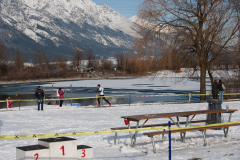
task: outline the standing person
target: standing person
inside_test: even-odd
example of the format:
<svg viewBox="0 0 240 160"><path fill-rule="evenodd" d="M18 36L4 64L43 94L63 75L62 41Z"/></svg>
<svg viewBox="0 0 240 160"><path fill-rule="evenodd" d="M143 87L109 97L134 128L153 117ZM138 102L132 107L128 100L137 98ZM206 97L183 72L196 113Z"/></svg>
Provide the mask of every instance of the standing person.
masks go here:
<svg viewBox="0 0 240 160"><path fill-rule="evenodd" d="M58 98L62 99L64 94L64 90L63 92L61 88L59 88L58 93L60 97ZM60 102L59 106L62 107L63 101L64 100L60 100Z"/></svg>
<svg viewBox="0 0 240 160"><path fill-rule="evenodd" d="M43 112L43 104L44 92L41 88L41 86L38 86L38 88L35 92L35 95L37 99L38 103L38 112L40 109L40 102L41 104L41 109Z"/></svg>
<svg viewBox="0 0 240 160"><path fill-rule="evenodd" d="M223 95L225 87L221 80L219 80L218 86L219 96L219 100L222 100L223 102Z"/></svg>
<svg viewBox="0 0 240 160"><path fill-rule="evenodd" d="M104 96L104 91L103 93L104 89L104 88L101 87L99 83L97 86L98 87L97 91L99 92L98 105L99 108L100 106L100 99L103 98L109 105L111 108L111 104Z"/></svg>
<svg viewBox="0 0 240 160"><path fill-rule="evenodd" d="M217 80L214 80L214 83L212 85L212 91L213 99L217 99L218 91L218 87Z"/></svg>
<svg viewBox="0 0 240 160"><path fill-rule="evenodd" d="M9 109L10 107L11 109L12 102L10 97L8 97L8 105L7 103Z"/></svg>

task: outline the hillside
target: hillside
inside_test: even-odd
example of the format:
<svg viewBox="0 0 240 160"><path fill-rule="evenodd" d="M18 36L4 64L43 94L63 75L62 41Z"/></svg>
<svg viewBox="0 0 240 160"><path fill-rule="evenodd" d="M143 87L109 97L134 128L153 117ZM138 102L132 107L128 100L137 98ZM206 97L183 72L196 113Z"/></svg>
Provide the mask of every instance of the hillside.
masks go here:
<svg viewBox="0 0 240 160"><path fill-rule="evenodd" d="M128 19L119 13L113 10L109 7L107 5L99 6L90 0L40 0L36 1L28 0L0 0L0 37L8 48L15 48L19 47L22 52L27 53L30 57L34 52L34 50L44 50L47 54L58 53L70 56L72 47L85 48L91 50L95 54L106 56L112 56L116 53L126 53L133 41L137 25L133 23Z"/></svg>

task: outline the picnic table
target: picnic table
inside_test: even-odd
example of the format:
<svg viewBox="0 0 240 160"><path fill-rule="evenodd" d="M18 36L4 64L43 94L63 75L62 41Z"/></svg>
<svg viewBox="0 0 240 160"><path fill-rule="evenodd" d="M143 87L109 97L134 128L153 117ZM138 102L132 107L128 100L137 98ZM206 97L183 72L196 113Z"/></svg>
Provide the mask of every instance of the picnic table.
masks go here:
<svg viewBox="0 0 240 160"><path fill-rule="evenodd" d="M162 113L151 114L137 115L125 116L121 116L121 118L125 118L129 120L129 124L128 125L130 130L131 128L130 121L138 122L137 123L136 129L144 127L145 124L151 119L165 118L169 118L177 127L181 127L180 120L179 122L179 117L186 117L185 127L188 127L191 123L191 122L195 117L196 115L207 114L218 114L227 113L231 114L229 116L228 122L232 121L231 120L232 113L239 110L232 109L230 110L223 109L219 109L215 110L206 110L188 111L180 112ZM130 136L131 142L133 147L135 147L138 131L135 131L135 135L133 137L131 132L130 131ZM185 139L186 132L180 133L180 135L183 142ZM140 122L142 120L146 120L141 124L140 126ZM173 117L176 117L176 120L174 121ZM226 132L228 132L228 128L226 128Z"/></svg>

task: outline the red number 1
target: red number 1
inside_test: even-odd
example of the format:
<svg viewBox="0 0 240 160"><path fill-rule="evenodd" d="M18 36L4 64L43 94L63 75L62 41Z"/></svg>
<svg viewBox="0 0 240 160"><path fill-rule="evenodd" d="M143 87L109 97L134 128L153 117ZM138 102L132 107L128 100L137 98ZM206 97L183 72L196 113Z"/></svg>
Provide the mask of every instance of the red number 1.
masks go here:
<svg viewBox="0 0 240 160"><path fill-rule="evenodd" d="M83 148L82 153L83 156L80 156L84 158L86 156L85 151Z"/></svg>
<svg viewBox="0 0 240 160"><path fill-rule="evenodd" d="M63 146L59 149L62 149L62 154L65 155L64 148L64 146Z"/></svg>
<svg viewBox="0 0 240 160"><path fill-rule="evenodd" d="M38 159L39 154L37 153L33 156L37 156L35 160L39 160Z"/></svg>

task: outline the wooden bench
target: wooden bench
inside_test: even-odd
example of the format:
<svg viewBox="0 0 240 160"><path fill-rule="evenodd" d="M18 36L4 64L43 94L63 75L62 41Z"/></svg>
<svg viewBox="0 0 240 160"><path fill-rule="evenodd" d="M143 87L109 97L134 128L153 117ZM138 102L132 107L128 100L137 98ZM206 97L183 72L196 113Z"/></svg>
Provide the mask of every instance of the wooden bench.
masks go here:
<svg viewBox="0 0 240 160"><path fill-rule="evenodd" d="M206 130L209 129L223 128L224 133L224 137L227 137L228 133L229 127L234 126L239 126L240 124L238 123L234 124L227 124L227 125L225 124L217 126L208 126L204 127L194 128L179 130L172 130L171 133L178 133L190 131L195 131L197 130L202 131L204 142L204 146L208 145L207 144L206 139ZM154 141L154 137L152 136L158 135L162 135L167 134L170 132L168 131L156 131L158 132L143 133L143 135L148 135L146 136L151 137L153 148L154 153L156 153L155 143Z"/></svg>
<svg viewBox="0 0 240 160"><path fill-rule="evenodd" d="M160 124L151 124L142 126L141 128L155 127L164 126L168 126L168 123L164 123ZM212 120L200 120L198 121L191 121L191 125L193 123L209 123L214 121ZM119 130L130 129L127 127L118 127L114 128L111 128L111 130ZM115 133L114 143L116 146L117 133ZM138 128L136 127L138 126L132 126L129 128L134 129ZM179 122L179 124L186 124L186 122ZM176 125L175 123L171 123L171 125ZM164 134L162 134L163 136L161 137L164 137Z"/></svg>

